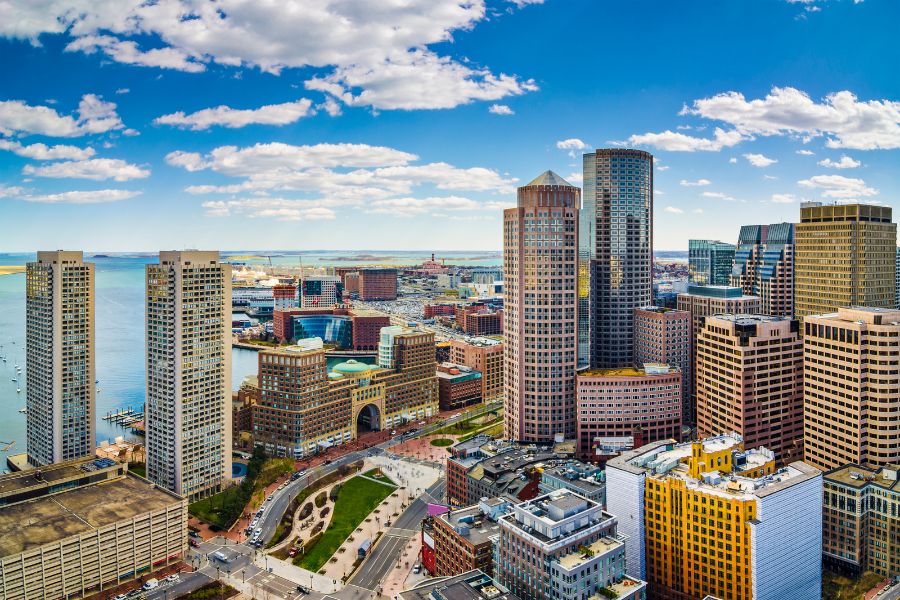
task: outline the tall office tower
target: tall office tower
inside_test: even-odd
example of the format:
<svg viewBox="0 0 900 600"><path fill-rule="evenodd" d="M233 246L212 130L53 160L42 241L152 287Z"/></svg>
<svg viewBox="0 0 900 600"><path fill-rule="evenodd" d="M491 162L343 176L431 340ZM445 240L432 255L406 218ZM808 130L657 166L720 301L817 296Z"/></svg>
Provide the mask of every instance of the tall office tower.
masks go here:
<svg viewBox="0 0 900 600"><path fill-rule="evenodd" d="M783 317L756 315L717 315L706 318L698 337L696 373L698 436L707 437L726 432L735 432L741 435L746 445L752 447L762 446L774 452L777 460L784 465L802 458L803 418L803 348L798 321Z"/></svg>
<svg viewBox="0 0 900 600"><path fill-rule="evenodd" d="M794 255L794 235L795 225L791 223L779 223L768 225L750 225L741 227L734 263L734 267L729 280L730 285L742 288L745 294L760 296L760 314L793 317Z"/></svg>
<svg viewBox="0 0 900 600"><path fill-rule="evenodd" d="M232 430L231 389L231 266L220 263L218 251L160 251L159 263L146 265L146 286L147 384L145 417L146 429L147 477L164 488L193 500L220 491L231 477Z"/></svg>
<svg viewBox="0 0 900 600"><path fill-rule="evenodd" d="M711 240L693 240L689 241L689 277L691 282L700 285L727 285L733 268L735 257L735 246L724 242Z"/></svg>
<svg viewBox="0 0 900 600"><path fill-rule="evenodd" d="M897 417L898 393L900 386L900 310L880 308L855 307L838 309L836 314L808 316L804 322L804 461L826 471L848 464L875 467L900 463L900 421Z"/></svg>
<svg viewBox="0 0 900 600"><path fill-rule="evenodd" d="M575 436L575 386L577 318L576 314L578 226L580 191L551 171L546 171L528 184L518 188L518 206L504 211L504 266L505 304L503 325L505 338L505 437L528 442L549 442L559 433L570 439Z"/></svg>
<svg viewBox="0 0 900 600"><path fill-rule="evenodd" d="M649 363L667 364L678 368L681 372L682 425L687 425L693 422L692 406L690 401L692 386L692 360L691 345L692 337L691 314L686 311L651 306L634 310L634 355L635 367L640 368Z"/></svg>
<svg viewBox="0 0 900 600"><path fill-rule="evenodd" d="M83 253L79 251L38 251L37 261L28 263L26 269L26 350L27 406L26 429L28 462L34 466L45 465L93 455L95 450L95 400L94 263L83 263Z"/></svg>
<svg viewBox="0 0 900 600"><path fill-rule="evenodd" d="M651 443L612 459L606 465L608 510L617 517L625 541L627 574L647 580L650 597L671 600L696 600L707 595L730 600L783 599L814 600L821 599L822 501L823 487L822 472L800 461L776 470L773 453L765 448L743 450L742 440L734 433L676 445L673 440Z"/></svg>
<svg viewBox="0 0 900 600"><path fill-rule="evenodd" d="M343 285L340 277L334 276L307 276L302 279L300 293L300 306L304 308L321 307L325 308L330 307L342 301L343 291Z"/></svg>
<svg viewBox="0 0 900 600"><path fill-rule="evenodd" d="M900 248L898 246L896 256L896 273L895 308L900 309Z"/></svg>
<svg viewBox="0 0 900 600"><path fill-rule="evenodd" d="M893 308L895 300L897 235L896 224L891 222L892 208L859 204L837 205L822 205L818 203L805 203L801 208L801 222L796 225L794 301L794 315L801 319L809 315L834 313L839 307L858 306Z"/></svg>
<svg viewBox="0 0 900 600"><path fill-rule="evenodd" d="M653 156L647 152L627 149L601 149L583 156L584 205L580 215L579 234L579 289L578 308L579 330L578 339L579 367L611 368L633 365L632 339L634 309L652 304L653 225Z"/></svg>

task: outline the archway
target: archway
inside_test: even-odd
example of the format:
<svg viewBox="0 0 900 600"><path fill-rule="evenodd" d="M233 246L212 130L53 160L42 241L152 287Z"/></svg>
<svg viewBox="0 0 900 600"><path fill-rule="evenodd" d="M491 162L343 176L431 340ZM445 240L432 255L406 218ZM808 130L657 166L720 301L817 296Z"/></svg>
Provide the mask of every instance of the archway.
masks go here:
<svg viewBox="0 0 900 600"><path fill-rule="evenodd" d="M379 409L375 404L368 404L359 411L357 418L357 434L381 430L381 417Z"/></svg>

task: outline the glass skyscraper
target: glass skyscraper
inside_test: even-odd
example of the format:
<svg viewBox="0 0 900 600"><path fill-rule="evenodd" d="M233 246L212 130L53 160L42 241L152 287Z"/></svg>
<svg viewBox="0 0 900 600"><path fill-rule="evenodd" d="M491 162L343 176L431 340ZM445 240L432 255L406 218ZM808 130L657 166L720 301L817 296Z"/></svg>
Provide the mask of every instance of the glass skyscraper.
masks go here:
<svg viewBox="0 0 900 600"><path fill-rule="evenodd" d="M741 227L730 282L732 286L741 287L746 295L760 296L760 312L766 315L793 316L794 250L794 223L779 223L769 225L747 225Z"/></svg>
<svg viewBox="0 0 900 600"><path fill-rule="evenodd" d="M689 273L691 282L698 285L728 285L733 266L735 255L735 246L721 241L705 240L689 240Z"/></svg>
<svg viewBox="0 0 900 600"><path fill-rule="evenodd" d="M578 345L579 367L610 368L632 365L633 309L650 305L652 301L653 156L647 152L629 149L600 149L583 157L583 206L580 214L579 235Z"/></svg>

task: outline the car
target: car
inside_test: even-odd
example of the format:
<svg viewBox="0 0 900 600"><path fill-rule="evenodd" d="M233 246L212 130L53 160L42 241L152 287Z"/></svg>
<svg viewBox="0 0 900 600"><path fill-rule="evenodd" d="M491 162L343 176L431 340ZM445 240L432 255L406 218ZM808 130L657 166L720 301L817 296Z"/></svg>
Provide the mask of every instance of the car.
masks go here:
<svg viewBox="0 0 900 600"><path fill-rule="evenodd" d="M166 577L164 581L170 583L175 583L179 581L180 577L178 573L174 573Z"/></svg>
<svg viewBox="0 0 900 600"><path fill-rule="evenodd" d="M397 431L396 430L392 430L394 431L391 431L390 435L392 436L396 436L397 435Z"/></svg>
<svg viewBox="0 0 900 600"><path fill-rule="evenodd" d="M192 547L199 547L199 542L195 539L191 538L193 539L189 539L189 545Z"/></svg>
<svg viewBox="0 0 900 600"><path fill-rule="evenodd" d="M147 580L144 584L141 589L145 591L156 589L159 585L159 581L155 577Z"/></svg>
<svg viewBox="0 0 900 600"><path fill-rule="evenodd" d="M418 423L419 426L423 426L427 424L426 423L425 421L422 421Z"/></svg>
<svg viewBox="0 0 900 600"><path fill-rule="evenodd" d="M126 594L120 594L116 596L111 600L126 600L127 596Z"/></svg>
<svg viewBox="0 0 900 600"><path fill-rule="evenodd" d="M297 474L298 477L302 477L307 474L307 470L305 469L302 470L300 470Z"/></svg>
<svg viewBox="0 0 900 600"><path fill-rule="evenodd" d="M295 590L299 593L304 594L308 594L310 593L309 589L308 589L301 585L297 585Z"/></svg>
<svg viewBox="0 0 900 600"><path fill-rule="evenodd" d="M195 538L199 538L201 537L197 531L195 531L191 530L190 532L189 530L189 536Z"/></svg>
<svg viewBox="0 0 900 600"><path fill-rule="evenodd" d="M293 557L298 553L298 549L295 547L291 547L289 551L288 556L292 558Z"/></svg>
<svg viewBox="0 0 900 600"><path fill-rule="evenodd" d="M266 502L271 502L273 499L273 495L271 495L266 498Z"/></svg>
<svg viewBox="0 0 900 600"><path fill-rule="evenodd" d="M262 530L261 528L257 528L255 529L255 533L258 537L261 534Z"/></svg>
<svg viewBox="0 0 900 600"><path fill-rule="evenodd" d="M421 566L420 564L416 564L413 569L413 573L415 574L419 574L421 571Z"/></svg>

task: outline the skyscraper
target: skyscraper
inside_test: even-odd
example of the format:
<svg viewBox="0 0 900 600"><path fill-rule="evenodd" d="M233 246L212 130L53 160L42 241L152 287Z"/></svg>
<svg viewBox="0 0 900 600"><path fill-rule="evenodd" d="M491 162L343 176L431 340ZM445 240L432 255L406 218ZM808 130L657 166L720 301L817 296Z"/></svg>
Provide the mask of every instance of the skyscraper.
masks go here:
<svg viewBox="0 0 900 600"><path fill-rule="evenodd" d="M759 296L761 314L791 317L793 313L794 259L794 233L795 225L791 223L780 223L769 225L750 225L741 227L733 268L730 278L730 285L742 288L745 294Z"/></svg>
<svg viewBox="0 0 900 600"><path fill-rule="evenodd" d="M148 478L164 488L193 500L220 491L231 477L232 428L231 423L231 355L229 326L231 319L231 266L220 263L218 251L160 251L159 264L148 264L146 268L146 349L147 387L145 416Z"/></svg>
<svg viewBox="0 0 900 600"><path fill-rule="evenodd" d="M732 271L735 257L735 246L721 241L705 240L693 240L689 241L689 276L691 282L700 285L727 285Z"/></svg>
<svg viewBox="0 0 900 600"><path fill-rule="evenodd" d="M681 372L682 425L688 425L693 422L693 413L691 400L693 367L691 346L693 335L691 314L686 311L650 306L635 310L634 335L634 359L636 368L640 368L649 363L660 363L678 367ZM680 438L680 434L674 437Z"/></svg>
<svg viewBox="0 0 900 600"><path fill-rule="evenodd" d="M504 263L505 407L505 436L524 441L541 442L552 441L557 433L570 439L575 436L575 383L577 328L576 304L578 224L580 191L550 170L518 189L518 206L504 211Z"/></svg>
<svg viewBox="0 0 900 600"><path fill-rule="evenodd" d="M653 221L653 156L647 152L629 149L600 149L583 157L584 205L580 215L579 234L579 272L580 276L578 300L579 331L578 335L579 367L610 368L630 366L632 362L633 310L652 303Z"/></svg>
<svg viewBox="0 0 900 600"><path fill-rule="evenodd" d="M27 408L26 431L28 461L33 465L45 465L93 455L95 450L95 400L94 263L83 263L83 253L79 251L38 252L36 261L28 263L26 269L26 346Z"/></svg>
<svg viewBox="0 0 900 600"><path fill-rule="evenodd" d="M837 205L822 205L818 203L806 203L801 208L801 221L796 227L794 301L794 315L801 319L809 315L833 313L840 307L859 306L893 308L895 301L897 232L890 207L857 204Z"/></svg>

